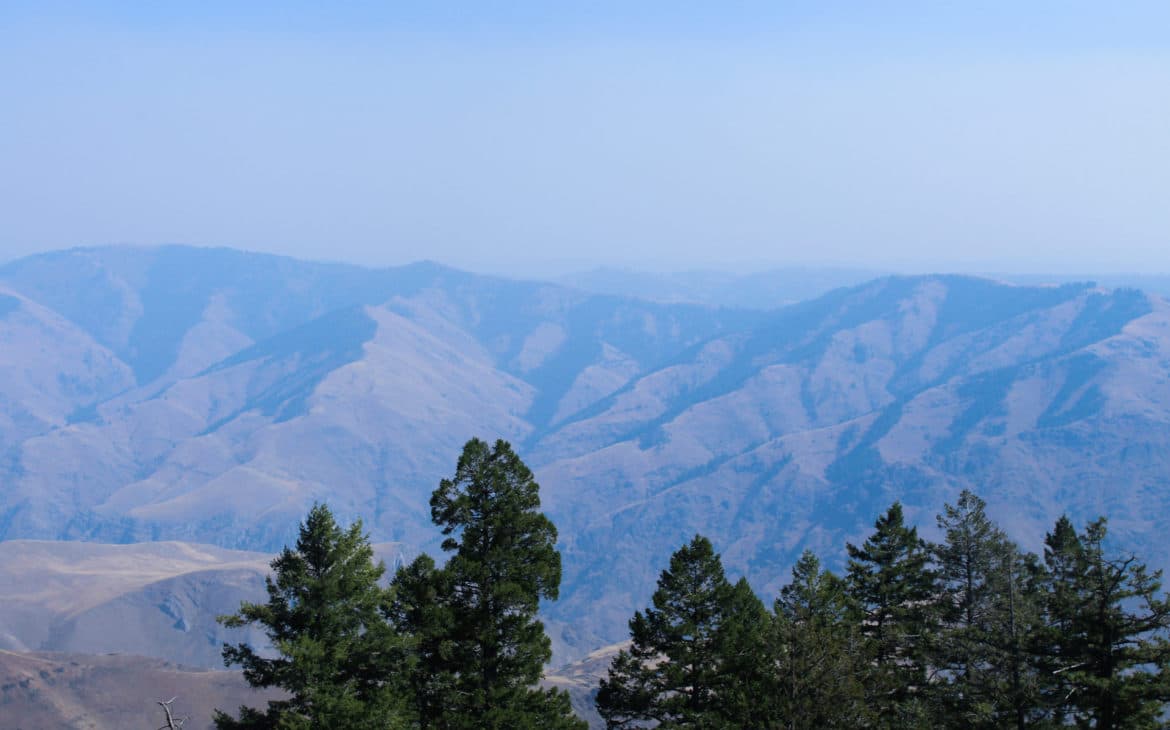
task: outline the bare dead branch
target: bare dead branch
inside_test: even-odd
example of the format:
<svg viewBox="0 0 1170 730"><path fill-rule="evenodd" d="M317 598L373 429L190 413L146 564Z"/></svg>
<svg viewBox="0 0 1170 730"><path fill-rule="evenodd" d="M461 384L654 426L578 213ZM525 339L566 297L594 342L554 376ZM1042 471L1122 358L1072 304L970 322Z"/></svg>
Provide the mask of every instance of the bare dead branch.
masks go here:
<svg viewBox="0 0 1170 730"><path fill-rule="evenodd" d="M166 716L166 724L162 725L158 730L180 730L188 717L176 718L173 714L172 706L178 697L176 696L167 701L157 701L164 711Z"/></svg>

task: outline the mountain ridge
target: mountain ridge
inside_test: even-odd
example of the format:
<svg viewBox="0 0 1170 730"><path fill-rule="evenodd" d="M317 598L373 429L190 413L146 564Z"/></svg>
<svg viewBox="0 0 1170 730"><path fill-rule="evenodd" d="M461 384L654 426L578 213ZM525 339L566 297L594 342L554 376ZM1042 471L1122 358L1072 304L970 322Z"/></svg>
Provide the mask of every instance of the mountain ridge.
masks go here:
<svg viewBox="0 0 1170 730"><path fill-rule="evenodd" d="M887 276L774 311L753 311L595 295L546 283L482 277L430 264L379 271L213 250L85 250L0 266L0 286L21 307L0 317L0 337L11 343L0 402L57 404L50 411L0 422L0 536L132 542L171 539L271 551L295 539L295 526L313 500L327 499L342 520L362 518L374 538L438 553L426 499L470 436L511 439L541 481L544 506L559 526L566 570L561 600L547 609L559 657L568 658L617 640L669 552L698 531L713 537L730 567L766 591L776 591L798 550L811 546L834 565L845 539L856 539L886 504L901 498L910 516L932 514L963 487L976 487L1012 531L1040 534L1066 508L1079 518L1109 513L1119 539L1139 549L1161 544L1158 532L1170 529L1161 449L1170 443L1170 307L1160 298L1130 289L1106 290L1085 282L1038 288L957 275ZM170 322L178 333L163 343L135 350L135 339ZM49 288L57 269L62 283L97 282L96 295ZM149 289L173 292L174 305L149 314ZM87 383L85 397L73 395L69 382Z"/></svg>

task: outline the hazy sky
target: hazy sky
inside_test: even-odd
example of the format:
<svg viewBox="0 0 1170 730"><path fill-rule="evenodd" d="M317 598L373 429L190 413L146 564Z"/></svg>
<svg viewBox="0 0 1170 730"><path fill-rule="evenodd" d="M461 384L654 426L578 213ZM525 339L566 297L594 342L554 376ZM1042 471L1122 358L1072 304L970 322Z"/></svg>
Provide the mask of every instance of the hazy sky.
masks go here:
<svg viewBox="0 0 1170 730"><path fill-rule="evenodd" d="M664 269L815 263L922 270L1170 271L1170 2L993 1L896 3L771 2L348 2L27 3L0 1L0 260L46 249L111 243L220 245L382 265L429 257L470 269L534 271L608 264Z"/></svg>

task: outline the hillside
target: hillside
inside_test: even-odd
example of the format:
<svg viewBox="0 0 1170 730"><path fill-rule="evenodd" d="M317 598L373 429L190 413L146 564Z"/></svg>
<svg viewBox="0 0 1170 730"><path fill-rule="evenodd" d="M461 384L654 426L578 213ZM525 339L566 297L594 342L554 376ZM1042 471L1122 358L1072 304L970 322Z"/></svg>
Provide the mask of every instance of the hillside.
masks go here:
<svg viewBox="0 0 1170 730"><path fill-rule="evenodd" d="M728 564L769 594L779 588L797 551L810 546L837 563L846 539L861 541L879 510L897 498L905 501L910 518L928 529L942 504L967 486L989 499L993 515L1015 536L1041 536L1058 514L1109 515L1119 542L1161 563L1168 502L1166 467L1170 396L1167 304L1134 291L1103 292L1082 285L1030 290L963 278L930 277L882 280L776 313L769 321L749 331L713 339L666 368L637 379L541 442L533 454L544 480L561 490L569 586L562 605L613 606L601 624L622 622L637 605L614 602L612 574L636 585L650 585L673 548L698 531L713 537Z"/></svg>
<svg viewBox="0 0 1170 730"><path fill-rule="evenodd" d="M0 269L0 404L0 537L117 542L176 540L271 552L287 542L313 500L326 499L342 519L362 518L375 541L394 541L406 552L437 549L426 502L437 480L449 475L462 442L472 436L509 438L538 475L546 508L560 529L566 572L560 600L548 610L559 658L566 660L622 638L630 612L643 605L669 552L697 531L711 536L729 567L766 592L777 589L798 550L812 546L834 563L845 541L863 536L878 510L900 498L912 520L927 526L942 503L969 485L989 501L992 513L1015 534L1041 534L1058 514L1109 514L1116 539L1158 562L1170 522L1164 454L1170 438L1170 307L1162 300L1135 290L1107 290L1084 284L1029 288L957 276L889 277L832 292L812 301L764 312L589 294L561 286L476 276L428 264L382 270L312 263L231 251L176 248L83 249L19 260Z"/></svg>
<svg viewBox="0 0 1170 730"><path fill-rule="evenodd" d="M261 648L268 645L266 636L257 628L227 629L217 624L216 617L236 612L241 601L265 602L265 581L273 555L223 549L209 545L175 542L149 542L118 545L67 541L12 540L0 542L0 651L82 654L124 653L158 657L196 668L223 669L221 651L224 643L245 641ZM373 544L376 557L392 568L409 557L399 543Z"/></svg>
<svg viewBox="0 0 1170 730"><path fill-rule="evenodd" d="M13 730L57 730L61 728L80 730L125 730L133 728L153 729L165 724L165 716L157 702L175 699L172 706L177 717L186 718L184 730L207 730L213 727L212 716L215 708L233 709L242 704L261 705L276 694L250 689L237 672L195 670L159 660L125 655L25 654L0 650L0 714L4 719L4 727Z"/></svg>
<svg viewBox="0 0 1170 730"><path fill-rule="evenodd" d="M377 271L216 250L165 248L81 250L23 260L0 269L0 284L12 303L0 323L9 360L0 394L10 424L0 423L6 492L0 510L0 537L77 538L113 541L180 539L273 550L288 540L311 500L328 497L343 517L361 516L385 539L425 542L426 498L465 440L473 433L522 441L703 338L745 322L750 315L587 295L555 286L476 277L427 264Z"/></svg>
<svg viewBox="0 0 1170 730"><path fill-rule="evenodd" d="M225 630L214 621L217 615L234 612L242 600L262 600L270 555L218 549L212 546L165 542L125 545L17 540L0 542L0 585L4 586L0 612L0 650L96 654L121 653L152 655L198 667L222 667L220 652L224 641L246 641L264 646L266 638L257 630Z"/></svg>
<svg viewBox="0 0 1170 730"><path fill-rule="evenodd" d="M57 730L64 727L79 730L117 730L158 728L165 719L157 703L175 698L172 708L177 716L187 718L184 727L188 730L211 729L214 708L233 712L241 705L263 707L266 701L279 695L275 692L250 689L238 672L200 670L146 657L114 654L100 655L63 653L22 653L0 650L0 712L7 730ZM607 664L610 655L603 652L547 676L542 684L565 689L570 693L574 709L595 728L604 727L592 704L602 659Z"/></svg>

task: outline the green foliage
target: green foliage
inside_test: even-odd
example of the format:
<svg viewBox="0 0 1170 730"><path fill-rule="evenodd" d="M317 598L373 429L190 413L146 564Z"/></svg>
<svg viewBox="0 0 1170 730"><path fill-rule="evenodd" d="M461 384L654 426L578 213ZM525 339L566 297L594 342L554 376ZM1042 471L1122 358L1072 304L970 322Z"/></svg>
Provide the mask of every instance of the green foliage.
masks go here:
<svg viewBox="0 0 1170 730"><path fill-rule="evenodd" d="M631 646L616 656L597 694L597 707L609 728L759 728L788 730L930 728L1152 730L1170 726L1170 598L1161 592L1161 573L1151 572L1133 556L1111 556L1105 548L1105 519L1092 522L1079 535L1068 518L1061 518L1047 537L1044 560L1021 551L987 516L984 501L966 490L936 518L944 539L929 548L907 524L897 502L875 522L875 530L862 546L846 545L850 556L845 580L824 569L813 552L803 553L769 614L764 610L745 579L730 585L712 545L700 535L676 552L660 578L650 607L630 620Z"/></svg>
<svg viewBox="0 0 1170 730"><path fill-rule="evenodd" d="M440 727L449 694L453 691L456 667L448 661L449 647L448 638L452 619L447 600L450 590L446 574L437 568L430 555L422 554L410 564L399 568L391 585L387 607L387 618L402 634L412 637L413 661L405 679L411 709L420 728Z"/></svg>
<svg viewBox="0 0 1170 730"><path fill-rule="evenodd" d="M550 642L537 616L540 601L557 597L561 571L555 527L539 510L539 488L528 469L503 440L492 447L474 438L465 446L453 479L441 481L431 500L433 518L447 537L442 548L454 554L442 569L426 554L399 569L388 589L378 585L385 568L374 564L372 551L359 523L343 531L325 506L315 506L302 526L295 550L286 548L273 563L266 604L243 603L237 614L220 618L227 626L263 625L278 655L265 658L245 644L224 647L225 664L240 664L251 686L284 689L290 697L270 702L265 710L241 707L238 719L217 712L218 728L284 728L301 730L395 728L582 730L586 725L573 715L566 692L537 688L544 665L551 657Z"/></svg>
<svg viewBox="0 0 1170 730"><path fill-rule="evenodd" d="M237 614L219 617L225 626L261 625L279 656L272 658L263 657L246 644L228 645L223 650L225 665L242 665L245 679L254 687L275 687L289 692L289 699L270 701L265 711L241 707L239 720L218 711L216 721L217 728L386 728L405 727L400 689L393 680L406 657L406 646L382 617L384 594L378 583L385 569L374 562L372 552L359 521L346 530L339 527L326 506L315 505L302 525L295 549L286 548L272 563L274 575L267 579L267 604L243 603Z"/></svg>
<svg viewBox="0 0 1170 730"><path fill-rule="evenodd" d="M894 503L862 546L846 545L850 559L844 580L824 569L811 551L803 554L769 613L744 578L731 585L710 541L699 535L672 555L647 608L630 620L631 646L617 654L597 692L597 707L609 728L781 729L910 728L1153 730L1166 727L1170 697L1170 598L1162 593L1161 575L1130 555L1110 555L1104 518L1089 523L1081 533L1063 516L1046 537L1044 559L1022 552L986 515L984 501L966 490L936 519L944 539L929 548ZM540 601L556 599L562 570L555 527L540 511L539 486L507 443L467 442L453 478L443 480L431 497L432 516L452 557L441 568L426 554L399 569L388 589L360 523L342 529L325 505L314 506L300 527L298 541L273 561L265 603L242 603L237 613L219 618L227 627L262 626L274 655L262 655L246 644L224 646L225 665L239 665L251 686L284 690L264 708L241 707L237 717L216 711L216 728L584 730L564 692L537 687L551 644L538 617Z"/></svg>
<svg viewBox="0 0 1170 730"><path fill-rule="evenodd" d="M539 488L531 472L504 440L491 447L475 438L465 445L453 479L444 479L431 497L432 518L447 537L441 547L452 554L444 569L428 578L426 564L412 566L414 575L400 573L398 583L405 596L414 596L416 610L410 626L417 631L425 653L420 658L420 670L429 677L417 705L435 714L434 726L446 728L581 728L584 724L572 714L566 692L535 689L544 665L551 657L550 641L537 617L540 600L557 598L561 573L556 528L540 510ZM432 591L436 599L432 609L417 601L418 592Z"/></svg>
<svg viewBox="0 0 1170 730"><path fill-rule="evenodd" d="M652 599L653 607L636 613L630 623L631 646L617 655L597 695L598 710L610 728L656 727L661 728L732 728L756 726L766 709L762 707L764 696L757 693L766 677L766 658L760 655L768 619L766 610L744 580L733 587L727 580L719 557L706 537L698 536L671 556L670 567L662 573Z"/></svg>
<svg viewBox="0 0 1170 730"><path fill-rule="evenodd" d="M1066 516L1062 516L1045 539L1044 561L1046 566L1044 610L1045 624L1043 633L1037 637L1036 648L1045 681L1041 692L1055 724L1060 725L1076 711L1071 701L1076 692L1072 671L1077 667L1082 649L1078 640L1077 618L1085 601L1081 593L1080 577L1085 569L1084 550L1073 524Z"/></svg>
<svg viewBox="0 0 1170 730"><path fill-rule="evenodd" d="M1103 518L1089 523L1081 534L1076 534L1067 518L1061 518L1047 538L1045 556L1049 569L1046 642L1043 655L1050 680L1047 690L1056 720L1102 730L1164 728L1165 703L1170 700L1170 601L1161 593L1161 572L1151 572L1133 556L1109 556L1105 550L1106 522Z"/></svg>
<svg viewBox="0 0 1170 730"><path fill-rule="evenodd" d="M869 665L863 649L860 625L856 622L857 608L848 593L845 581L821 567L818 558L807 550L792 569L792 582L783 588L774 605L774 619L770 652L775 658L774 691L775 705L771 726L788 730L843 730L867 726L872 720L865 698L865 686Z"/></svg>
<svg viewBox="0 0 1170 730"><path fill-rule="evenodd" d="M734 727L766 727L775 714L771 682L774 672L774 663L768 650L772 619L766 607L744 577L731 586L723 612L723 620L718 632L717 652L721 663L721 681L716 690L721 701L723 718Z"/></svg>
<svg viewBox="0 0 1170 730"><path fill-rule="evenodd" d="M850 592L860 611L860 622L868 656L873 666L867 686L867 703L877 716L877 726L893 728L931 727L927 656L928 639L935 628L936 579L930 568L930 555L925 542L918 537L916 528L905 526L902 506L896 502L875 524L875 531L860 548L848 543L848 579Z"/></svg>
<svg viewBox="0 0 1170 730"><path fill-rule="evenodd" d="M1035 559L1024 555L986 515L984 501L965 489L955 505L946 505L936 520L945 537L942 543L932 546L939 580L939 626L929 642L929 662L936 674L935 694L946 727L957 728L1029 727L1037 712L1039 678L1033 662L1028 662L1027 645L1039 629L1041 619Z"/></svg>

